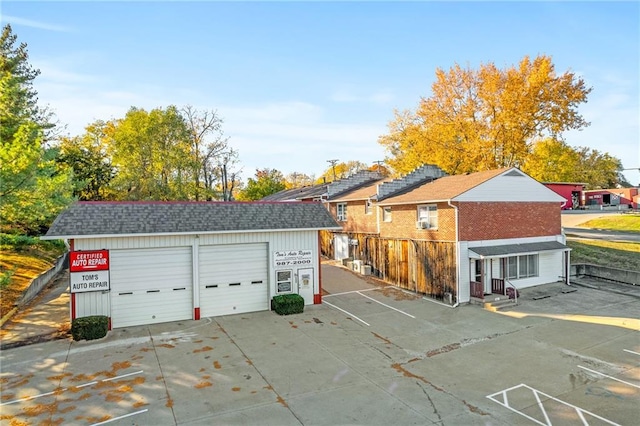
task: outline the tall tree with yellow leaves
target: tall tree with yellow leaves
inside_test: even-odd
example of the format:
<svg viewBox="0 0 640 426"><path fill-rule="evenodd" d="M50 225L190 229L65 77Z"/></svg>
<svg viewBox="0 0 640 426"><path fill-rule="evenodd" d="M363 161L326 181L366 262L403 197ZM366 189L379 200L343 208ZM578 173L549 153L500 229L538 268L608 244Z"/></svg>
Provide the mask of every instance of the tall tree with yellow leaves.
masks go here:
<svg viewBox="0 0 640 426"><path fill-rule="evenodd" d="M579 129L589 125L578 112L578 106L586 101L591 88L586 87L584 80L569 72L558 75L549 56L538 56L532 60L527 56L516 66L500 69L493 63L481 64L478 69L464 68L457 64L448 70L437 69L431 97L422 98L416 111L395 112L395 119L389 123L389 133L380 137L379 141L390 155L385 161L399 173L405 173L425 163L436 164L448 173L454 174L521 165L526 160L535 141L548 137L561 140L563 131Z"/></svg>

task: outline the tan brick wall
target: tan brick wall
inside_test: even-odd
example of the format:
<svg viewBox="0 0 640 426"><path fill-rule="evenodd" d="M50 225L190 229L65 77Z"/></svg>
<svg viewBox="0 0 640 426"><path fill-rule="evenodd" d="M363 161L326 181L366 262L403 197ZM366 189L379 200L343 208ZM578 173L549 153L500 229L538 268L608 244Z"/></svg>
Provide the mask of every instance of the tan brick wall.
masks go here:
<svg viewBox="0 0 640 426"><path fill-rule="evenodd" d="M455 241L455 210L445 203L437 203L438 215L438 229L416 229L417 213L417 205L403 205L391 206L391 212L392 222L382 222L382 211L380 211L380 236L386 238L403 238L436 241Z"/></svg>
<svg viewBox="0 0 640 426"><path fill-rule="evenodd" d="M561 233L561 220L560 207L558 203L496 202L468 202L459 204L459 218L460 232L459 237L461 241L471 241L556 235Z"/></svg>
<svg viewBox="0 0 640 426"><path fill-rule="evenodd" d="M347 203L347 222L338 221L338 224L342 226L344 230L348 232L367 233L377 233L375 206L372 206L370 214L365 214L365 201L351 201ZM337 218L337 203L330 203L330 212L334 218Z"/></svg>

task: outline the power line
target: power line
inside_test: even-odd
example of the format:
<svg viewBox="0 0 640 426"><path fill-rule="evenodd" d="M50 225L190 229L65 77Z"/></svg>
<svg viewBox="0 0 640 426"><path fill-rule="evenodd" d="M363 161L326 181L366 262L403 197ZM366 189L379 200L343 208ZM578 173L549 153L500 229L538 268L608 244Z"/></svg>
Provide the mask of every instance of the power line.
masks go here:
<svg viewBox="0 0 640 426"><path fill-rule="evenodd" d="M336 163L340 160L336 159L332 159L334 160L327 160L328 163L331 163L333 175L333 181L337 180L336 179L336 175L335 168Z"/></svg>

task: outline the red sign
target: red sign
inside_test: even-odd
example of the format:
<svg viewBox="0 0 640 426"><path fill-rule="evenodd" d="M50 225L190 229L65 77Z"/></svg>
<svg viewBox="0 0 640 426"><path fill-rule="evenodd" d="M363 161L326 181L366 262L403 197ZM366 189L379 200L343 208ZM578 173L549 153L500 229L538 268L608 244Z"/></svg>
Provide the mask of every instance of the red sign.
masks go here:
<svg viewBox="0 0 640 426"><path fill-rule="evenodd" d="M109 250L89 250L87 251L74 251L70 252L70 272L83 272L96 271L109 270Z"/></svg>

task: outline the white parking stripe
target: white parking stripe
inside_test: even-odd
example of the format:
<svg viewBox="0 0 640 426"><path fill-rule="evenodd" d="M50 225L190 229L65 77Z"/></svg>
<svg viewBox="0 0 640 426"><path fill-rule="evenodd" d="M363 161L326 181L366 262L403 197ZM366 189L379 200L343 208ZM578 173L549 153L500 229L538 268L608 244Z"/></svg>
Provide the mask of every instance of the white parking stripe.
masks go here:
<svg viewBox="0 0 640 426"><path fill-rule="evenodd" d="M632 351L627 349L623 349L623 351L636 355L640 356L640 353Z"/></svg>
<svg viewBox="0 0 640 426"><path fill-rule="evenodd" d="M95 381L89 382L84 384L61 389L50 392L26 397L6 402L0 403L0 406L13 404L51 395L57 393L66 391L73 388L81 388L93 385L99 382L106 382L126 377L143 373L143 370L123 375L105 379L99 381Z"/></svg>
<svg viewBox="0 0 640 426"><path fill-rule="evenodd" d="M144 409L139 411L131 413L110 419L105 421L93 424L92 426L96 426L105 424L122 419L146 412L148 411L148 409Z"/></svg>
<svg viewBox="0 0 640 426"><path fill-rule="evenodd" d="M640 385L633 384L616 378L585 367L578 365L578 368L580 368L591 372L610 379L636 388L640 389Z"/></svg>
<svg viewBox="0 0 640 426"><path fill-rule="evenodd" d="M375 302L388 308L398 312L415 319L415 316L414 316L403 311L395 308L391 306L381 302L377 300L365 295L358 292L360 295Z"/></svg>
<svg viewBox="0 0 640 426"><path fill-rule="evenodd" d="M521 384L495 393L485 397L520 415L528 419L537 424L544 426L548 426L552 424L550 421L545 408L541 401L540 396L550 399L573 409L581 420L584 425L588 425L584 415L586 414L608 424L614 426L620 426L620 425L593 413L554 397L529 386L525 384ZM507 392L522 388L529 389L533 394L547 422L546 424L509 405L507 397ZM502 395L503 402L496 398L498 395Z"/></svg>
<svg viewBox="0 0 640 426"><path fill-rule="evenodd" d="M370 324L361 319L347 311L336 306L330 303L323 300L322 304L326 304L356 319L361 322L367 326L370 326Z"/></svg>
<svg viewBox="0 0 640 426"><path fill-rule="evenodd" d="M342 295L350 294L355 293L359 293L363 291L370 291L379 290L376 288L370 288L372 289L367 289L350 291L338 293L334 293L325 295L322 296L323 299L329 297L337 296Z"/></svg>

